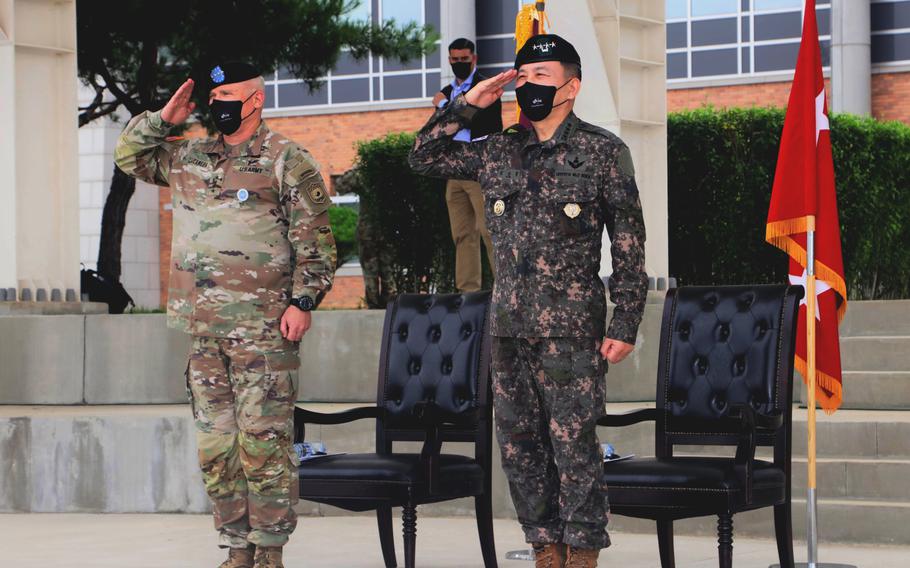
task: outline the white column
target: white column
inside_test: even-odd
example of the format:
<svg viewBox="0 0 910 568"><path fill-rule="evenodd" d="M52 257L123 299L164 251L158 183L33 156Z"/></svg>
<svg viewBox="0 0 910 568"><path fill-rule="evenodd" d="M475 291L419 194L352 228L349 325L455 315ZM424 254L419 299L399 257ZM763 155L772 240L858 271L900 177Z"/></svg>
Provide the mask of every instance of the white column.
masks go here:
<svg viewBox="0 0 910 568"><path fill-rule="evenodd" d="M13 78L15 70L14 47L9 37L12 27L12 1L0 1L0 109L4 109L0 114L0 291L17 286L16 226L15 117L15 94Z"/></svg>
<svg viewBox="0 0 910 568"><path fill-rule="evenodd" d="M79 215L78 192L75 4L73 0L0 0L0 95L0 249L0 287L30 288L32 299L38 298L37 290L43 288L50 300L52 290L58 289L63 297L67 289L79 290Z"/></svg>
<svg viewBox="0 0 910 568"><path fill-rule="evenodd" d="M832 13L831 17L832 33L831 55L832 91L832 109L836 112L847 112L860 115L871 115L871 9L869 0L832 0Z"/></svg>
<svg viewBox="0 0 910 568"><path fill-rule="evenodd" d="M475 4L473 0L440 0L440 33L441 37L440 48L440 54L441 60L440 64L442 81L443 86L455 79L448 62L448 45L457 38L464 37L476 43L476 29ZM437 88L442 86L430 86Z"/></svg>

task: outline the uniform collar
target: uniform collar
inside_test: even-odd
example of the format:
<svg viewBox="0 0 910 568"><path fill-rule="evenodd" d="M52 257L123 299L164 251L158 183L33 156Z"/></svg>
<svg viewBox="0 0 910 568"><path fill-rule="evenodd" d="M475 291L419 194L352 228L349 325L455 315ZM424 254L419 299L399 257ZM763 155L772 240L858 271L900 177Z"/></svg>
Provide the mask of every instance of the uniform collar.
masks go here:
<svg viewBox="0 0 910 568"><path fill-rule="evenodd" d="M535 145L539 145L544 148L552 148L560 144L567 144L576 130L579 122L579 120L573 111L569 113L565 119L559 126L552 137L541 144L538 140L537 135L533 128L529 128L530 132L524 146L526 148Z"/></svg>
<svg viewBox="0 0 910 568"><path fill-rule="evenodd" d="M257 129L253 135L247 140L235 146L230 146L225 143L223 134L205 144L203 148L204 152L208 154L215 154L230 158L257 156L261 156L263 149L267 147L267 141L271 135L271 131L264 120L261 120Z"/></svg>

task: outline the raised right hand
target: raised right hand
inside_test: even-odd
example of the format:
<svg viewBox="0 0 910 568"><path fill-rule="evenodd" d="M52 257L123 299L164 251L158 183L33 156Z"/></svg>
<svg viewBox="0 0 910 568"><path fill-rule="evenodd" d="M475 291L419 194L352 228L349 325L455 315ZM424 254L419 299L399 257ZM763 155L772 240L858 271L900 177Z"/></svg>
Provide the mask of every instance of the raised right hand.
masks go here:
<svg viewBox="0 0 910 568"><path fill-rule="evenodd" d="M195 108L195 103L191 101L191 97L195 82L191 79L187 79L178 89L161 111L161 116L163 120L171 124L181 124L187 119Z"/></svg>
<svg viewBox="0 0 910 568"><path fill-rule="evenodd" d="M514 80L518 73L517 70L512 69L501 73L493 77L480 82L464 95L467 102L471 105L482 109L490 106L503 95L504 87L509 83Z"/></svg>

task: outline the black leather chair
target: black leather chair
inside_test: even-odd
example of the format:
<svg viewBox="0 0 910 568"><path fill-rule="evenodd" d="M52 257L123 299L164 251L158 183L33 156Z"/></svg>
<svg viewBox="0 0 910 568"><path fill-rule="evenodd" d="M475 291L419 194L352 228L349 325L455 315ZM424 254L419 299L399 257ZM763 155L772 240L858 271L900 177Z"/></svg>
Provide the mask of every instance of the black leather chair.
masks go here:
<svg viewBox="0 0 910 568"><path fill-rule="evenodd" d="M655 458L606 463L604 468L612 514L656 520L662 568L674 568L673 520L717 514L720 568L732 567L733 516L738 512L773 506L775 529L780 565L793 568L791 505L791 417L796 317L803 288L780 285L717 287L688 287L671 290L666 296L660 340L656 407L602 418L599 424L615 428L645 421L655 421ZM674 457L674 445L736 446L735 457ZM773 446L773 462L755 459L756 446Z"/></svg>
<svg viewBox="0 0 910 568"><path fill-rule="evenodd" d="M302 463L299 472L301 498L354 511L376 510L382 551L386 567L397 566L392 527L392 507L402 506L406 568L415 566L416 510L418 505L474 496L480 542L486 568L497 567L493 535L491 492L492 436L492 406L490 400L490 343L487 327L490 294L483 292L462 295L402 295L388 307L385 319L379 370L377 405L327 415L297 408L295 412L295 440L303 441L305 424L340 424L366 418L376 419L376 452L371 454L349 454L324 457ZM473 457L441 453L443 442L472 442L476 450ZM423 441L421 453L394 453L394 441Z"/></svg>

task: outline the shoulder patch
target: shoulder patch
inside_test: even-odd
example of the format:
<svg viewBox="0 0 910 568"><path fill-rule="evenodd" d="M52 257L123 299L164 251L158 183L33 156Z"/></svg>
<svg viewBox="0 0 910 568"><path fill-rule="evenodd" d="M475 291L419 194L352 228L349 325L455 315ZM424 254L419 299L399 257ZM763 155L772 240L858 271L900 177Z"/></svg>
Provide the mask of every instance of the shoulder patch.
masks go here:
<svg viewBox="0 0 910 568"><path fill-rule="evenodd" d="M617 164L617 170L623 175L629 177L634 177L635 173L634 165L630 149L624 144L618 149Z"/></svg>
<svg viewBox="0 0 910 568"><path fill-rule="evenodd" d="M285 166L284 175L284 182L287 186L297 188L298 192L307 196L312 203L319 204L324 204L330 201L322 177L315 163L303 149L288 156Z"/></svg>

